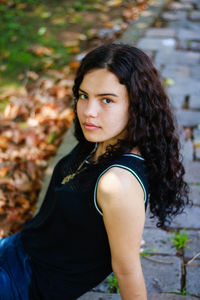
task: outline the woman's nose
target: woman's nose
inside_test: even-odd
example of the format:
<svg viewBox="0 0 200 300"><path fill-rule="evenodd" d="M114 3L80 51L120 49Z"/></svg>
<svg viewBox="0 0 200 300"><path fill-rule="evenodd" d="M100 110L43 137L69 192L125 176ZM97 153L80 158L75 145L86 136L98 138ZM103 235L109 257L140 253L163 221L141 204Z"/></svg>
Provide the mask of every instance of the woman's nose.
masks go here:
<svg viewBox="0 0 200 300"><path fill-rule="evenodd" d="M87 103L85 107L84 112L87 117L90 116L96 117L98 114L98 106L96 101L90 100L88 101L87 102Z"/></svg>

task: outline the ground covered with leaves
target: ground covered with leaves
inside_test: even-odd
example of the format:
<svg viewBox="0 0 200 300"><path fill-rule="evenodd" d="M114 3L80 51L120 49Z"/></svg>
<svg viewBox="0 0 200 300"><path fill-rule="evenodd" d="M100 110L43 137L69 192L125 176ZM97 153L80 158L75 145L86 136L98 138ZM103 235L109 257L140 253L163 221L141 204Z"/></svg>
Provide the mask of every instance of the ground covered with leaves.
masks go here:
<svg viewBox="0 0 200 300"><path fill-rule="evenodd" d="M53 0L46 1L0 0L0 103L0 229L0 237L12 234L21 229L25 221L32 217L34 212L38 194L41 188L44 172L51 157L56 153L65 133L73 121L72 96L72 88L74 75L80 63L81 59L87 51L98 45L115 39L120 36L148 5L148 0L131 1L127 0L90 0L84 1L62 0L58 2Z"/></svg>

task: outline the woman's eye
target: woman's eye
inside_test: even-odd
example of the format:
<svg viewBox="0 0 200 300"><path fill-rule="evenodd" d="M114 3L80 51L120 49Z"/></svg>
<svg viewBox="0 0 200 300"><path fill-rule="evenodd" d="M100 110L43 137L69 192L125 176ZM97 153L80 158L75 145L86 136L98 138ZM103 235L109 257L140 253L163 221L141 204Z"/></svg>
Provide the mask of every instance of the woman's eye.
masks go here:
<svg viewBox="0 0 200 300"><path fill-rule="evenodd" d="M87 99L87 96L84 94L79 94L79 99Z"/></svg>
<svg viewBox="0 0 200 300"><path fill-rule="evenodd" d="M113 101L107 98L103 98L102 102L103 100L103 103L107 104L112 102Z"/></svg>

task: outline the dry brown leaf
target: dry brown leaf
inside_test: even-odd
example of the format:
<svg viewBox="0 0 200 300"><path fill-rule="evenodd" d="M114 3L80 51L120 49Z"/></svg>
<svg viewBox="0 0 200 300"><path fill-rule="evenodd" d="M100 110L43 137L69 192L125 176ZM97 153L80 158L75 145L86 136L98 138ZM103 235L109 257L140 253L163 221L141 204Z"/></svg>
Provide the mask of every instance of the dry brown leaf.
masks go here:
<svg viewBox="0 0 200 300"><path fill-rule="evenodd" d="M7 136L0 135L0 148L3 149L7 149L9 144L9 138L5 137Z"/></svg>
<svg viewBox="0 0 200 300"><path fill-rule="evenodd" d="M71 69L76 70L79 68L80 64L80 62L75 60L74 60L72 61L67 65L71 68Z"/></svg>
<svg viewBox="0 0 200 300"><path fill-rule="evenodd" d="M59 81L58 85L62 87L70 87L70 88L74 85L74 81L70 79L63 79Z"/></svg>
<svg viewBox="0 0 200 300"><path fill-rule="evenodd" d="M67 108L63 110L59 115L59 119L67 119L71 122L74 116L74 113L72 109L71 108Z"/></svg>
<svg viewBox="0 0 200 300"><path fill-rule="evenodd" d="M115 24L113 22L109 21L110 22L106 22L102 25L106 28L113 28Z"/></svg>
<svg viewBox="0 0 200 300"><path fill-rule="evenodd" d="M3 177L1 178L5 177L10 169L10 167L8 166L1 166L0 169L0 177ZM0 188L0 200L1 198L1 191L2 191Z"/></svg>
<svg viewBox="0 0 200 300"><path fill-rule="evenodd" d="M35 45L30 46L27 50L31 51L38 56L51 55L53 53L54 49L50 47L47 47L37 44Z"/></svg>
<svg viewBox="0 0 200 300"><path fill-rule="evenodd" d="M68 40L70 41L66 41L62 44L66 47L74 47L79 46L79 41L77 40Z"/></svg>
<svg viewBox="0 0 200 300"><path fill-rule="evenodd" d="M122 5L122 0L109 0L109 2L108 0L106 4L111 7L119 6Z"/></svg>
<svg viewBox="0 0 200 300"><path fill-rule="evenodd" d="M19 106L12 104L14 103L11 103L7 104L7 105L4 111L4 118L7 119L12 119L16 118L16 117L18 114L19 110Z"/></svg>
<svg viewBox="0 0 200 300"><path fill-rule="evenodd" d="M27 77L33 80L37 80L39 77L39 76L36 72L32 71L27 71L26 74Z"/></svg>
<svg viewBox="0 0 200 300"><path fill-rule="evenodd" d="M73 41L81 40L85 40L86 38L85 34L80 33L76 32L64 31L60 33L58 37L59 39L63 41L63 43Z"/></svg>
<svg viewBox="0 0 200 300"><path fill-rule="evenodd" d="M51 88L50 91L51 95L52 95L57 98L60 99L64 98L67 94L67 92L66 88L58 86L55 86Z"/></svg>
<svg viewBox="0 0 200 300"><path fill-rule="evenodd" d="M27 3L20 3L16 5L16 8L19 9L23 9L27 7Z"/></svg>
<svg viewBox="0 0 200 300"><path fill-rule="evenodd" d="M17 170L16 170L13 175L13 179L10 182L11 186L12 185L17 189L21 191L26 192L31 191L33 187L32 184L29 179L27 175L23 171Z"/></svg>

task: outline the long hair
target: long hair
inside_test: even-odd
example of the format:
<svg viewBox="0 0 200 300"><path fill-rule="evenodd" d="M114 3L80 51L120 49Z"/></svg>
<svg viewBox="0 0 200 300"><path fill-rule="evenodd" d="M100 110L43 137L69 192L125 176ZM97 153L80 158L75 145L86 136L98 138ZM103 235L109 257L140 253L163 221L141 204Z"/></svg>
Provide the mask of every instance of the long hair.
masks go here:
<svg viewBox="0 0 200 300"><path fill-rule="evenodd" d="M156 69L153 65L149 57L141 50L130 45L109 43L101 46L91 51L84 57L78 70L73 88L73 92L75 99L75 136L80 141L85 140L76 112L76 105L78 97L79 88L85 74L94 69L104 68L115 74L118 78L120 83L125 85L127 89L129 97L129 119L127 127L128 134L124 140L119 140L115 145L107 147L106 152L100 159L100 160L110 155L118 153L127 153L135 146L139 147L142 156L145 160L149 173L149 182L150 198L149 200L151 217L158 217L157 227L170 224L172 217L183 211L185 205L189 203L188 194L188 186L183 178L185 172L181 160L179 140L176 131L175 121L171 109L169 100Z"/></svg>

